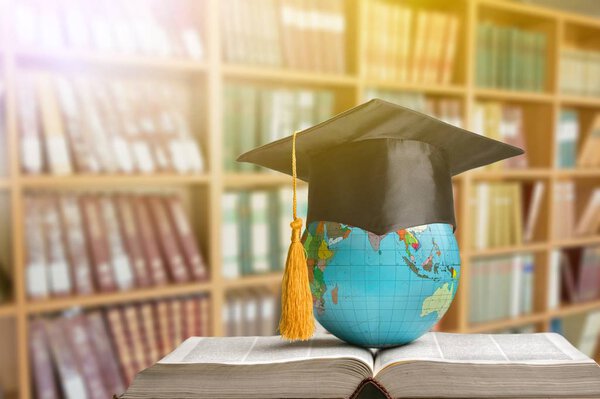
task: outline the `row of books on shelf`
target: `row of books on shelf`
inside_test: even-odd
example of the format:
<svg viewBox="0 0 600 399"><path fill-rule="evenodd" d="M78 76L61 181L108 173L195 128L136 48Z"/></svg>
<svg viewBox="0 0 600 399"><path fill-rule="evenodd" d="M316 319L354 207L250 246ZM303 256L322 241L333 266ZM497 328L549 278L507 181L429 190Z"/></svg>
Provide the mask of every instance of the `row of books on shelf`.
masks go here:
<svg viewBox="0 0 600 399"><path fill-rule="evenodd" d="M561 51L560 58L560 65L559 88L562 93L571 95L600 96L600 51L569 48Z"/></svg>
<svg viewBox="0 0 600 399"><path fill-rule="evenodd" d="M485 166L485 170L492 170L508 168L526 168L528 164L526 142L524 136L524 112L522 107L516 105L508 104L492 101L486 102L477 102L474 107L473 126L473 131L484 136L510 144L525 150L525 154Z"/></svg>
<svg viewBox="0 0 600 399"><path fill-rule="evenodd" d="M555 184L554 204L553 213L554 218L553 225L553 238L562 239L578 236L589 236L594 234L600 230L600 188L592 189L585 204L577 198L575 182L571 181L560 181ZM576 204L581 202L581 206Z"/></svg>
<svg viewBox="0 0 600 399"><path fill-rule="evenodd" d="M278 324L280 316L279 294L266 289L256 290L250 290L234 291L227 294L222 310L222 320L226 336L267 336L276 335L278 330Z"/></svg>
<svg viewBox="0 0 600 399"><path fill-rule="evenodd" d="M533 309L534 265L534 257L530 254L517 254L517 255L478 259L471 263L470 292L470 308L469 321L474 323L518 317L520 315L531 313Z"/></svg>
<svg viewBox="0 0 600 399"><path fill-rule="evenodd" d="M591 122L587 130L583 133L580 121L581 117L580 113L575 109L562 109L559 118L556 135L556 146L557 146L555 162L556 167L561 168L587 168L600 167L600 113L595 113L591 118Z"/></svg>
<svg viewBox="0 0 600 399"><path fill-rule="evenodd" d="M445 122L459 127L463 127L462 107L461 100L455 98L445 97L432 97L426 96L422 93L374 89L369 89L365 92L364 101L374 98L378 98L427 114L435 117Z"/></svg>
<svg viewBox="0 0 600 399"><path fill-rule="evenodd" d="M564 336L583 353L588 356L597 360L600 355L600 311L592 311L571 315L558 319L551 320L551 330Z"/></svg>
<svg viewBox="0 0 600 399"><path fill-rule="evenodd" d="M596 246L561 250L553 250L551 254L547 295L549 309L556 309L562 304L569 304L592 301L600 299L600 247Z"/></svg>
<svg viewBox="0 0 600 399"><path fill-rule="evenodd" d="M124 174L165 172L180 173L198 173L204 170L204 160L197 141L192 137L189 114L183 110L192 110L189 95L184 86L166 81L106 79L75 74L69 76L39 72L21 74L17 83L17 100L22 168L24 172L30 174L49 173L57 175L66 175L74 173L120 173Z"/></svg>
<svg viewBox="0 0 600 399"><path fill-rule="evenodd" d="M515 90L540 91L545 90L547 41L545 33L508 26L501 26L491 22L482 22L477 26L476 71L476 85L485 88L498 88Z"/></svg>
<svg viewBox="0 0 600 399"><path fill-rule="evenodd" d="M223 158L225 170L245 172L258 170L256 166L248 164L241 164L234 161L238 155L261 144L265 144L290 135L295 131L306 129L333 116L335 96L331 90L318 90L271 88L245 84L230 84L225 86L224 93L224 127Z"/></svg>
<svg viewBox="0 0 600 399"><path fill-rule="evenodd" d="M89 312L71 311L55 317L37 317L31 320L29 326L29 344L35 397L39 399L104 399L123 393L138 372L150 366L170 352L189 336L210 336L212 332L210 317L210 301L208 296L190 296L110 307Z"/></svg>
<svg viewBox="0 0 600 399"><path fill-rule="evenodd" d="M195 2L188 0L178 0L166 2L156 1L132 0L124 2L113 0L98 2L82 2L75 0L52 0L48 1L24 0L15 3L13 18L16 42L18 47L27 49L86 51L109 54L136 55L158 57L189 58L199 61L205 57L204 40L202 36L200 21L203 14Z"/></svg>
<svg viewBox="0 0 600 399"><path fill-rule="evenodd" d="M457 48L460 30L459 17L453 13L433 10L417 9L406 4L378 0L366 2L367 26L363 33L365 50L362 56L366 76L376 79L415 83L438 84L451 84L454 80Z"/></svg>
<svg viewBox="0 0 600 399"><path fill-rule="evenodd" d="M292 190L287 188L277 189L227 192L223 195L222 204L222 273L225 278L236 278L242 275L256 274L282 270L290 241L290 227L292 204ZM306 220L308 191L306 187L302 187L297 190L298 200L298 216Z"/></svg>
<svg viewBox="0 0 600 399"><path fill-rule="evenodd" d="M528 242L533 239L545 186L543 182L536 182L532 190L527 196L530 200L526 203L523 198L524 190L518 182L500 182L498 183L478 183L474 185L470 200L471 216L472 248L479 249L519 245L524 241ZM530 204L524 212L524 203Z"/></svg>
<svg viewBox="0 0 600 399"><path fill-rule="evenodd" d="M220 3L223 52L225 60L232 63L262 65L277 67L283 66L288 68L341 74L346 72L346 23L345 12L346 6L343 0L255 0L251 2L240 0L225 0Z"/></svg>
<svg viewBox="0 0 600 399"><path fill-rule="evenodd" d="M185 211L181 198L173 194L147 194L143 195L125 194L60 194L37 193L26 195L24 202L25 212L26 276L28 297L34 299L117 291L208 279L208 269L198 247L196 238Z"/></svg>

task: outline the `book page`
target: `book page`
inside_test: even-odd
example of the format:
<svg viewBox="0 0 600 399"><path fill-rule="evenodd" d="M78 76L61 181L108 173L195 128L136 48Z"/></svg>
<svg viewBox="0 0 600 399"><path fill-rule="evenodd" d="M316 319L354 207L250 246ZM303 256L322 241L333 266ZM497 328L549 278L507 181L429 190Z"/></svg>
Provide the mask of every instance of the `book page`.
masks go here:
<svg viewBox="0 0 600 399"><path fill-rule="evenodd" d="M194 337L188 339L166 357L159 361L160 364L185 364L202 363L244 365L280 363L320 359L332 359L351 358L360 361L372 369L373 355L369 350L349 345L330 335L318 335L307 342L287 342L279 336L261 337L232 337L228 338Z"/></svg>
<svg viewBox="0 0 600 399"><path fill-rule="evenodd" d="M534 364L545 365L575 363L588 363L593 361L573 347L564 337L553 333L523 334L467 334L429 333L409 344L395 348L381 350L376 354L375 367L376 373L382 369L395 363L418 361L432 361L454 363L496 364Z"/></svg>

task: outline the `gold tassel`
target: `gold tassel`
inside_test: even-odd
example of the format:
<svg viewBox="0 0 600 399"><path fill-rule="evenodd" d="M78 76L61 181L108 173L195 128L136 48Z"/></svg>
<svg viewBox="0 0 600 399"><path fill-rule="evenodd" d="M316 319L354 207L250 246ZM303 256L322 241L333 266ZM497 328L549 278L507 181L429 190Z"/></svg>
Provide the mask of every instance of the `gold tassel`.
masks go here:
<svg viewBox="0 0 600 399"><path fill-rule="evenodd" d="M282 300L281 318L279 324L280 333L284 339L293 340L307 340L313 335L315 327L314 323L312 297L309 284L306 252L300 240L302 225L302 219L297 217L296 178L296 132L294 132L292 139L293 219L290 225L292 229L291 242L288 252L282 283Z"/></svg>

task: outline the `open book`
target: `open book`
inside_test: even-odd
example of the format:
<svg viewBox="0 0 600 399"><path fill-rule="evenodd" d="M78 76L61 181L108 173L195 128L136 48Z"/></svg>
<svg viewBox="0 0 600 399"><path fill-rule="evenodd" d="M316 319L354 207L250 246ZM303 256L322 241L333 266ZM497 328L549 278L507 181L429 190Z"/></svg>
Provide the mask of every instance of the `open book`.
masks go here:
<svg viewBox="0 0 600 399"><path fill-rule="evenodd" d="M376 385L387 398L482 397L600 397L600 366L577 350L560 335L549 333L509 335L429 333L412 343L401 347L375 351L349 345L329 335L320 335L307 342L288 343L277 337L190 338L155 365L139 373L122 398L323 398L357 398L365 385Z"/></svg>

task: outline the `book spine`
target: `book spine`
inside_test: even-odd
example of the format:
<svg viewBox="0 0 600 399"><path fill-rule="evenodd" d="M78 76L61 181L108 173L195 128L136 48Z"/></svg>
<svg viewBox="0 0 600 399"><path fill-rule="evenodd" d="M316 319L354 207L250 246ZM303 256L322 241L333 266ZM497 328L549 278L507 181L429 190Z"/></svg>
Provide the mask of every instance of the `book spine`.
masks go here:
<svg viewBox="0 0 600 399"><path fill-rule="evenodd" d="M175 229L179 242L189 270L192 276L196 280L205 280L208 276L206 264L197 245L195 236L185 213L181 199L176 196L170 196L165 198L165 204L168 209L171 222Z"/></svg>
<svg viewBox="0 0 600 399"><path fill-rule="evenodd" d="M233 279L239 277L239 269L238 265L240 260L240 237L238 213L238 193L228 192L223 195L222 204L222 237L222 272L224 278Z"/></svg>
<svg viewBox="0 0 600 399"><path fill-rule="evenodd" d="M32 299L40 299L48 297L50 290L46 263L45 250L45 241L42 227L41 212L40 208L41 204L39 197L31 195L26 195L24 204L25 210L25 220L26 248L25 255L27 291L28 297Z"/></svg>
<svg viewBox="0 0 600 399"><path fill-rule="evenodd" d="M48 267L48 273L50 289L53 294L59 296L65 296L70 294L72 289L71 274L70 268L65 253L63 235L63 230L60 224L60 220L57 205L57 198L49 195L42 198L43 222L43 228L47 251Z"/></svg>
<svg viewBox="0 0 600 399"><path fill-rule="evenodd" d="M54 377L52 360L48 342L44 328L44 324L41 320L37 319L29 322L29 346L31 355L31 359L33 379L33 383L38 398L45 399L59 399L59 394Z"/></svg>
<svg viewBox="0 0 600 399"><path fill-rule="evenodd" d="M171 341L173 344L172 350L183 342L184 336L183 316L184 317L182 302L178 299L172 299L167 302L169 306L170 325L170 329Z"/></svg>
<svg viewBox="0 0 600 399"><path fill-rule="evenodd" d="M63 394L66 399L78 399L87 397L87 388L73 352L74 349L66 338L66 332L61 319L51 321L48 320L44 322L44 328L49 340L50 346L55 364L57 368Z"/></svg>
<svg viewBox="0 0 600 399"><path fill-rule="evenodd" d="M115 291L117 287L110 262L110 253L104 227L100 217L100 211L97 199L92 196L82 196L80 199L80 204L84 218L84 222L86 235L86 241L88 245L88 251L91 256L97 284L99 289L104 292Z"/></svg>
<svg viewBox="0 0 600 399"><path fill-rule="evenodd" d="M133 348L130 344L123 315L121 310L117 308L109 308L106 312L106 319L119 360L119 362L125 385L129 385L139 370L135 362L136 360L133 353Z"/></svg>
<svg viewBox="0 0 600 399"><path fill-rule="evenodd" d="M112 345L103 315L100 311L93 311L86 314L85 320L87 329L94 351L94 355L97 360L106 389L112 394L120 395L124 392L125 387L122 375L117 361L117 357Z"/></svg>
<svg viewBox="0 0 600 399"><path fill-rule="evenodd" d="M140 234L137 227L131 201L127 196L119 195L114 198L114 205L118 214L120 231L121 236L130 262L131 268L135 277L135 285L138 287L147 287L152 285L152 275L149 271L140 240Z"/></svg>
<svg viewBox="0 0 600 399"><path fill-rule="evenodd" d="M156 321L154 315L154 305L148 302L140 305L139 312L141 326L147 345L148 364L152 364L160 360L160 346L158 336L158 330Z"/></svg>
<svg viewBox="0 0 600 399"><path fill-rule="evenodd" d="M162 300L154 304L154 310L155 318L158 329L158 338L160 346L160 352L161 356L165 356L167 354L172 350L174 346L171 337L170 330L169 309L167 301Z"/></svg>
<svg viewBox="0 0 600 399"><path fill-rule="evenodd" d="M95 290L93 282L92 269L88 255L86 250L87 244L84 233L84 228L80 209L78 199L75 195L67 194L59 196L59 202L61 218L63 228L65 245L69 262L72 268L72 276L74 291L80 295L87 295L92 294Z"/></svg>
<svg viewBox="0 0 600 399"><path fill-rule="evenodd" d="M158 242L151 221L148 205L141 196L133 196L129 198L132 204L136 224L136 228L140 235L139 237L145 259L145 262L149 269L150 279L156 285L165 285L168 281L168 277L166 271L166 267L160 252Z"/></svg>
<svg viewBox="0 0 600 399"><path fill-rule="evenodd" d="M39 129L38 112L38 103L36 95L33 76L28 74L24 74L17 83L17 88L16 99L19 124L21 168L25 174L37 174L43 171L44 164L42 140Z"/></svg>
<svg viewBox="0 0 600 399"><path fill-rule="evenodd" d="M49 169L52 174L61 175L72 174L72 168L70 154L65 135L64 128L57 99L53 90L50 76L46 74L38 74L36 81L36 86L38 99L40 106L41 123L43 128L45 142L46 157L48 161Z"/></svg>
<svg viewBox="0 0 600 399"><path fill-rule="evenodd" d="M171 274L172 280L178 283L189 281L189 275L184 262L175 234L173 227L170 222L165 206L159 196L149 196L146 200L151 211L151 216L154 226L160 237L159 243L165 260Z"/></svg>
<svg viewBox="0 0 600 399"><path fill-rule="evenodd" d="M110 261L113 269L113 273L117 285L120 290L126 290L134 287L134 277L129 255L126 251L119 227L119 223L114 203L110 197L103 195L98 198L100 210L102 215L107 235L107 239L109 247Z"/></svg>
<svg viewBox="0 0 600 399"><path fill-rule="evenodd" d="M252 269L253 273L261 273L269 271L270 265L269 241L268 206L269 199L267 191L256 191L251 193L250 197L251 219L252 253Z"/></svg>
<svg viewBox="0 0 600 399"><path fill-rule="evenodd" d="M78 367L87 386L87 397L94 399L105 399L111 395L105 388L97 358L91 345L91 341L87 331L84 318L85 316L80 315L69 319L63 320L69 341L73 348Z"/></svg>

